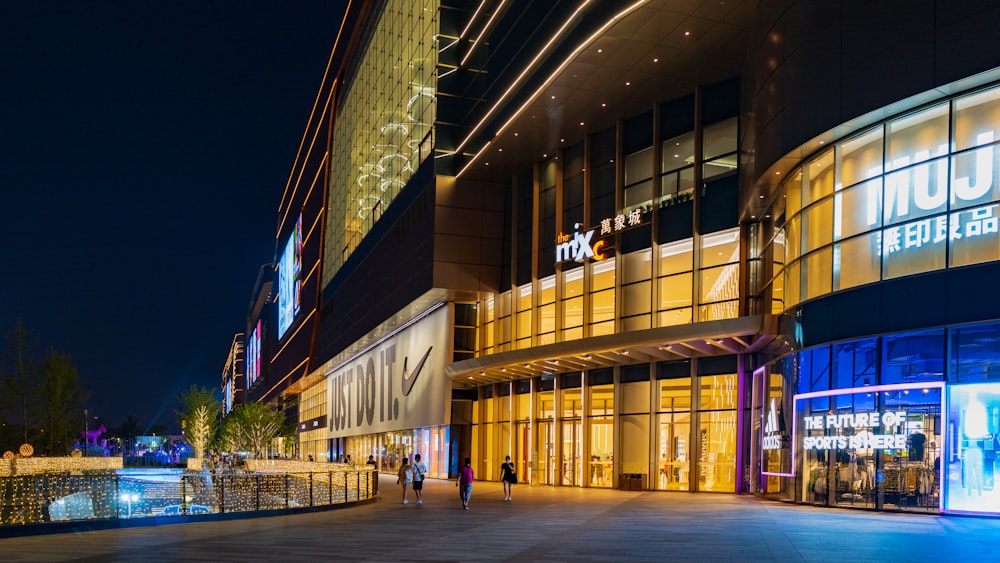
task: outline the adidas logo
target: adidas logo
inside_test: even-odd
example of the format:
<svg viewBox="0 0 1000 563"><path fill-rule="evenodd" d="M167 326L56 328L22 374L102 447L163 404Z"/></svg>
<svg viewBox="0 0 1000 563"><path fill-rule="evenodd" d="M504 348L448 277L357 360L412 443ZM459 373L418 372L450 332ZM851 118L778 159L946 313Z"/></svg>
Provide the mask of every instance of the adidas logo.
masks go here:
<svg viewBox="0 0 1000 563"><path fill-rule="evenodd" d="M778 432L779 427L778 426L777 416L776 399L772 398L765 428L765 433L773 433Z"/></svg>

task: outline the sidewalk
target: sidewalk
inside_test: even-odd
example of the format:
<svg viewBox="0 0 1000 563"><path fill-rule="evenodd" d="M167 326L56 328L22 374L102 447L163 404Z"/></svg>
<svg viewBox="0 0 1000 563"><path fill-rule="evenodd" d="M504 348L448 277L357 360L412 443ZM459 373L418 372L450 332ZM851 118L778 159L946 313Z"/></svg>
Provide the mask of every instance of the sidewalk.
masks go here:
<svg viewBox="0 0 1000 563"><path fill-rule="evenodd" d="M394 476L381 479L381 500L353 508L297 515L16 538L0 540L0 557L4 561L274 561L547 561L847 561L855 563L866 561L994 561L1000 553L1000 519L989 519L890 514L796 506L733 495L619 491L516 485L511 503L504 502L500 483L475 482L469 512L462 509L454 482L430 480L425 487L424 504L403 504Z"/></svg>

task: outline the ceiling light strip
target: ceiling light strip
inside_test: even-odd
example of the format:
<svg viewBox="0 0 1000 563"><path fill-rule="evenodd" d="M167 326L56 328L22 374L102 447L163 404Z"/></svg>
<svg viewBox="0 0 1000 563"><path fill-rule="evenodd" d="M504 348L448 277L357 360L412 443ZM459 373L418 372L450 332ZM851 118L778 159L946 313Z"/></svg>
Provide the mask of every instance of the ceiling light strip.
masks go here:
<svg viewBox="0 0 1000 563"><path fill-rule="evenodd" d="M589 46L612 25L622 18L648 2L650 0L639 0L614 16L576 48L545 81L536 91L497 132L497 137L512 124L538 97L543 91L549 87L554 80L579 54L583 50ZM456 149L456 153L463 148L475 133L479 130L486 120L497 108L513 88L513 85L490 110ZM475 154L471 161L467 164L457 176L461 176L470 165L478 159L488 146L488 144ZM521 78L523 74L515 81L515 85Z"/></svg>
<svg viewBox="0 0 1000 563"><path fill-rule="evenodd" d="M460 67L464 66L479 45L480 41L488 32L497 16L501 11L507 0L501 0L500 4L497 7L474 42L469 50L460 62Z"/></svg>
<svg viewBox="0 0 1000 563"><path fill-rule="evenodd" d="M452 154L456 154L460 152L470 140L503 103L506 99L529 73L541 58L590 2L590 0L585 0L563 24L523 70L478 123L473 128L467 136L456 148Z"/></svg>
<svg viewBox="0 0 1000 563"><path fill-rule="evenodd" d="M459 37L459 42L463 39L468 32L472 25L478 17L479 14L486 2L486 0L482 0L472 16L469 21L465 28L461 33Z"/></svg>

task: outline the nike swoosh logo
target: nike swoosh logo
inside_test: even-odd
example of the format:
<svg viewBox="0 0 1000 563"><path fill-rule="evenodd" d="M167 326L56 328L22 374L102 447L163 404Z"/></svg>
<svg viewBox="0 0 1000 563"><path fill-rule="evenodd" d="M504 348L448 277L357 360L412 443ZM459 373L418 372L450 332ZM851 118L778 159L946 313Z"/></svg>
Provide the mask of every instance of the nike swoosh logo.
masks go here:
<svg viewBox="0 0 1000 563"><path fill-rule="evenodd" d="M433 346L431 346L419 361L414 369L412 373L408 373L406 365L409 358L404 358L402 386L402 393L404 397L409 395L416 380L425 363L428 358Z"/></svg>

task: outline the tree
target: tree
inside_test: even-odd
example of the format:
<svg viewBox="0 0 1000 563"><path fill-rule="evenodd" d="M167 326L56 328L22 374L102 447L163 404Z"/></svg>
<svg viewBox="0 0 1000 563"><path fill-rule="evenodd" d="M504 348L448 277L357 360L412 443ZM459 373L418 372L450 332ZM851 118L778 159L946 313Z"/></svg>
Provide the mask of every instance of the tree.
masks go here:
<svg viewBox="0 0 1000 563"><path fill-rule="evenodd" d="M271 441L280 436L285 420L285 415L283 411L278 411L263 403L249 403L238 406L227 415L224 422L225 442L229 449L234 451L241 450L249 451L255 459L266 457L267 448Z"/></svg>
<svg viewBox="0 0 1000 563"><path fill-rule="evenodd" d="M58 351L50 347L40 370L40 376L36 390L39 420L47 427L46 450L50 455L64 455L69 447L70 436L75 434L80 428L80 415L83 411L86 398L80 387L77 370L69 355Z"/></svg>
<svg viewBox="0 0 1000 563"><path fill-rule="evenodd" d="M16 402L20 415L23 433L23 443L28 443L28 434L31 391L36 376L35 369L35 363L32 358L33 342L29 334L23 327L22 320L18 317L16 328L7 335L7 347L3 380L3 387L0 391L0 396L10 394L10 399L12 403Z"/></svg>
<svg viewBox="0 0 1000 563"><path fill-rule="evenodd" d="M193 385L178 397L183 409L177 413L187 440L194 450L196 458L202 458L206 448L215 433L218 426L217 414L219 410L219 403L213 391L206 388Z"/></svg>

